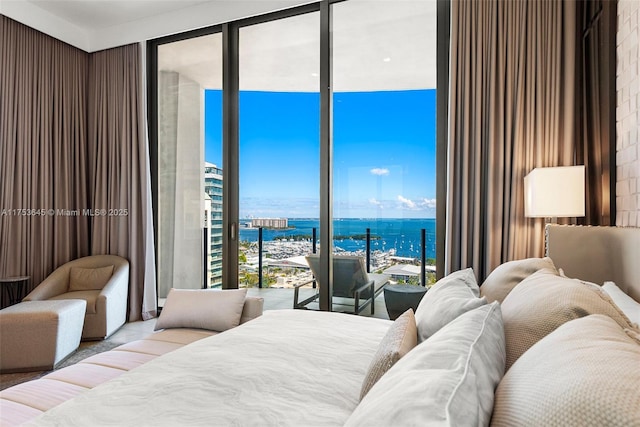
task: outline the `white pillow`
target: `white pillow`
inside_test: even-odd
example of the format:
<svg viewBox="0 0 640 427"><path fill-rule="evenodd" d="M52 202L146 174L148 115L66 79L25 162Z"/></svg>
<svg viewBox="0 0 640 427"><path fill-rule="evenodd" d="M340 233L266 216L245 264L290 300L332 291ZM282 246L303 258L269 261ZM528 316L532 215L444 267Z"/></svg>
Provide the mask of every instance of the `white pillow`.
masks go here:
<svg viewBox="0 0 640 427"><path fill-rule="evenodd" d="M622 328L610 317L603 315L590 315L565 323L535 344L513 364L497 387L491 426L626 426L639 425L640 415L640 343L632 330Z"/></svg>
<svg viewBox="0 0 640 427"><path fill-rule="evenodd" d="M507 360L506 367L508 371L513 363L536 343L561 325L572 320L592 314L603 314L610 317L623 327L630 327L630 321L608 296L601 286L576 279L565 278L557 275L555 270L541 269L528 277L519 284L510 292L502 303L502 311L506 340Z"/></svg>
<svg viewBox="0 0 640 427"><path fill-rule="evenodd" d="M492 271L480 287L480 295L486 297L488 302L497 301L501 303L516 285L517 285L530 275L543 268L555 269L553 262L549 257L543 258L531 258L511 261L501 264Z"/></svg>
<svg viewBox="0 0 640 427"><path fill-rule="evenodd" d="M452 273L438 281L424 296L418 306L415 314L418 331L418 342L424 341L444 326L462 314L487 303L485 298L479 298L480 292L473 269L469 268Z"/></svg>
<svg viewBox="0 0 640 427"><path fill-rule="evenodd" d="M636 326L640 325L640 303L637 302L623 291L613 282L607 281L602 287L602 288L620 309Z"/></svg>
<svg viewBox="0 0 640 427"><path fill-rule="evenodd" d="M494 391L504 373L505 361L505 342L499 302L493 302L463 314L405 355L383 375L362 400L347 421L345 426L427 426L438 425L461 426L488 426L493 408Z"/></svg>
<svg viewBox="0 0 640 427"><path fill-rule="evenodd" d="M221 332L230 329L239 325L247 290L246 288L230 290L188 290L171 288L164 306L155 326L155 330L174 328L192 328L203 329Z"/></svg>

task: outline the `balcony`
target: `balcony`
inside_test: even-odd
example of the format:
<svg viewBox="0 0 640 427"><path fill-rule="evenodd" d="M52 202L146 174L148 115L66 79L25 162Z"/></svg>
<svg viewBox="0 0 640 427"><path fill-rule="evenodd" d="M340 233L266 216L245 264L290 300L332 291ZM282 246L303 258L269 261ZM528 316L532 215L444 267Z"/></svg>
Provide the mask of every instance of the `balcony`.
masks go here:
<svg viewBox="0 0 640 427"><path fill-rule="evenodd" d="M300 290L300 300L304 300L316 292L312 274L304 256L317 252L317 228L313 227L308 237L303 230L291 231L289 236L273 236L284 231L269 230L268 241L262 241L266 230L258 229L254 231L257 236L257 241L242 240L239 270L239 286L249 288L249 295L259 295L265 299L265 310L274 309L293 308L294 288L306 283ZM370 228L360 230L354 229L347 235L336 235L334 240L335 254L346 254L359 256L366 261L367 271L371 273L383 273L391 276L391 284L429 285L435 282L435 259L426 256L434 253L435 234L433 230L418 229L414 227L416 234L412 236L403 234L397 236L403 238L388 244L384 240L393 237L393 232L385 231L384 236L373 234ZM334 311L352 311L353 300L334 298ZM375 317L385 318L387 314L384 304L384 298L381 293L375 300ZM308 309L319 309L317 302L308 304ZM401 255L418 255L416 256L403 256L395 255L400 251ZM364 310L361 314L367 314L370 310ZM401 245L404 241L406 248Z"/></svg>

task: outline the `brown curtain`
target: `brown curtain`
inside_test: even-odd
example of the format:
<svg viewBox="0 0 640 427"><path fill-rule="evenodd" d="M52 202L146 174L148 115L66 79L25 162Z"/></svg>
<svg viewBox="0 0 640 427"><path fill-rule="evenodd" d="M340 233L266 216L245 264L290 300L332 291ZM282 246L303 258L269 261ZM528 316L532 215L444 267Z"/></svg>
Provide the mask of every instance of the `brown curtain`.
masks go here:
<svg viewBox="0 0 640 427"><path fill-rule="evenodd" d="M86 130L86 88L88 73L88 54L0 15L0 277L23 275L32 277L28 287L33 288L58 266L72 259L89 254L88 219L75 213L88 205Z"/></svg>
<svg viewBox="0 0 640 427"><path fill-rule="evenodd" d="M95 209L102 209L106 216L93 216L91 224L92 243L90 251L94 254L117 254L130 260L129 320L155 318L156 311L154 252L152 234L149 171L142 92L141 54L138 44L133 44L91 54L89 69L88 138L90 164L89 173L91 188L91 206Z"/></svg>
<svg viewBox="0 0 640 427"><path fill-rule="evenodd" d="M73 259L93 254L115 254L127 258L130 264L129 321L156 316L155 273L148 156L142 89L141 54L138 44L91 54L84 52L0 15L0 277L23 275L31 277L29 288L35 287L57 267Z"/></svg>
<svg viewBox="0 0 640 427"><path fill-rule="evenodd" d="M480 281L499 264L509 260L543 255L543 220L524 218L523 179L534 167L574 165L576 114L575 66L576 56L575 3L564 1L455 1L451 1L451 28L448 168L445 273L467 267L473 267Z"/></svg>

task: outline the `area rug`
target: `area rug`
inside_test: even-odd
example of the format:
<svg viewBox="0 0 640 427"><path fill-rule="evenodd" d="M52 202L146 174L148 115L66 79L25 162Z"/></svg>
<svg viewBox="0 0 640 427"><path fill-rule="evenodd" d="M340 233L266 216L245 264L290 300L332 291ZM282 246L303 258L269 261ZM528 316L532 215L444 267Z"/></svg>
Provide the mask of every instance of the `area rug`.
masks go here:
<svg viewBox="0 0 640 427"><path fill-rule="evenodd" d="M122 344L120 343L105 341L90 341L86 342L82 342L77 350L59 364L54 370L58 370L67 366L75 364L89 357L102 352L108 351ZM54 371L52 369L47 371L23 372L19 373L5 374L0 374L0 390L3 390L14 385L39 378Z"/></svg>

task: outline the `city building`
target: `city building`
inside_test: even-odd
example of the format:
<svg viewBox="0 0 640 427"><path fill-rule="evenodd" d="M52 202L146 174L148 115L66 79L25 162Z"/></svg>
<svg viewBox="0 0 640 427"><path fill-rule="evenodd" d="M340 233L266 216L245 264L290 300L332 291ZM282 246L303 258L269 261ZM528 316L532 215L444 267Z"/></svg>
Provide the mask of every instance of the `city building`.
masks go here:
<svg viewBox="0 0 640 427"><path fill-rule="evenodd" d="M258 228L256 227L279 228L288 228L288 218L253 218L251 221L251 227Z"/></svg>
<svg viewBox="0 0 640 427"><path fill-rule="evenodd" d="M223 181L222 170L214 164L206 162L205 165L205 172L204 176L205 186L205 201L209 203L210 210L205 210L205 230L206 234L205 238L208 243L207 247L208 249L207 254L208 267L207 282L211 288L220 288L222 284L222 250L223 228L222 219L223 205Z"/></svg>

